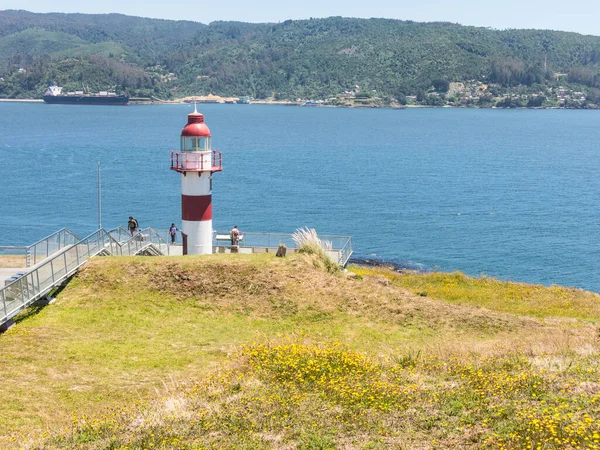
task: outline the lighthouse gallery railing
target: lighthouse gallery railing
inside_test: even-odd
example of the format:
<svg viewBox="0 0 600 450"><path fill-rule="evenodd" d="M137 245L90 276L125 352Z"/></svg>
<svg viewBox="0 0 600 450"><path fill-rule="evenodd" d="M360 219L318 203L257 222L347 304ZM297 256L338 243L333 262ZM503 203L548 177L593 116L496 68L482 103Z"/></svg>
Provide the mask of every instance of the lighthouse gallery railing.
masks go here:
<svg viewBox="0 0 600 450"><path fill-rule="evenodd" d="M171 169L180 172L217 172L222 170L222 156L221 151L213 150L209 152L185 152L171 151Z"/></svg>
<svg viewBox="0 0 600 450"><path fill-rule="evenodd" d="M101 229L56 253L19 278L0 289L0 326L7 322L23 310L42 298L69 278L86 262L92 257L98 255L135 255L144 252L159 254L168 254L168 244L153 230L149 228L134 236L125 241L119 242L110 233L119 235L120 231L111 230L111 232Z"/></svg>

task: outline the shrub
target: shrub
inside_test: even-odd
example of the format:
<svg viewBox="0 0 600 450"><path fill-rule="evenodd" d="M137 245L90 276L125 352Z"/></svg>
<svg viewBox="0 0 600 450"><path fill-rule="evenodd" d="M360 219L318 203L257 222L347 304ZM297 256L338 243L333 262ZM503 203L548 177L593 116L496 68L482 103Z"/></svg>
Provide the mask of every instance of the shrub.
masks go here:
<svg viewBox="0 0 600 450"><path fill-rule="evenodd" d="M307 254L316 255L321 262L322 262L329 273L333 273L339 271L339 265L331 259L327 252L332 249L332 244L328 241L322 241L318 236L316 230L306 227L295 230L297 231L292 234L292 237L298 248L298 252Z"/></svg>

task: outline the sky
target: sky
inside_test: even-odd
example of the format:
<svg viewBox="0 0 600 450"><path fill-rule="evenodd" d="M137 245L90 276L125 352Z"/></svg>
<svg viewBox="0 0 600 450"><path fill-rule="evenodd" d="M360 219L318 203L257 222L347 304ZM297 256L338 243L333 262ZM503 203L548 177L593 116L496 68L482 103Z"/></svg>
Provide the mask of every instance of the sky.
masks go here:
<svg viewBox="0 0 600 450"><path fill-rule="evenodd" d="M191 20L207 24L217 20L230 20L248 22L279 22L289 19L303 19L335 16L368 18L372 17L411 20L420 22L443 21L498 29L517 28L562 30L587 34L600 35L600 0L498 0L494 1L478 0L306 0L299 1L281 0L227 0L223 1L197 0L143 0L98 0L94 1L68 0L0 0L0 10L11 9L22 9L34 12L95 13L119 13L136 16L178 20Z"/></svg>

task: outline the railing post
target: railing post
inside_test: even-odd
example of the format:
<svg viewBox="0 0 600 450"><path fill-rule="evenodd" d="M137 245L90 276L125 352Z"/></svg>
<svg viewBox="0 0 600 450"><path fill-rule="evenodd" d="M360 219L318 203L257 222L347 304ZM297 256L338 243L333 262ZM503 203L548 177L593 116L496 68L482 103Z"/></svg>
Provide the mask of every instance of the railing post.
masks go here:
<svg viewBox="0 0 600 450"><path fill-rule="evenodd" d="M27 281L27 275L24 276L20 278L22 279L20 280L25 279L25 288L27 292L27 298L29 299L31 296L29 290L29 285Z"/></svg>
<svg viewBox="0 0 600 450"><path fill-rule="evenodd" d="M3 306L4 314L5 318L7 318L7 309L6 300L5 291L4 289L0 290L0 291L2 295Z"/></svg>
<svg viewBox="0 0 600 450"><path fill-rule="evenodd" d="M39 269L36 269L36 273L37 285L38 289L37 290L38 294L41 290L41 285L39 279Z"/></svg>
<svg viewBox="0 0 600 450"><path fill-rule="evenodd" d="M65 253L64 251L63 256L65 271L65 276L68 272L68 267L66 255L66 251Z"/></svg>
<svg viewBox="0 0 600 450"><path fill-rule="evenodd" d="M55 281L55 277L53 264L53 260L50 260L50 264L52 279L53 284Z"/></svg>
<svg viewBox="0 0 600 450"><path fill-rule="evenodd" d="M78 268L80 264L79 261L79 256L78 247L79 246L75 245L76 253L76 260Z"/></svg>
<svg viewBox="0 0 600 450"><path fill-rule="evenodd" d="M22 277L17 281L19 281L21 294L22 302L22 303L24 306L26 302L25 297L23 286L23 281L22 283L23 277Z"/></svg>

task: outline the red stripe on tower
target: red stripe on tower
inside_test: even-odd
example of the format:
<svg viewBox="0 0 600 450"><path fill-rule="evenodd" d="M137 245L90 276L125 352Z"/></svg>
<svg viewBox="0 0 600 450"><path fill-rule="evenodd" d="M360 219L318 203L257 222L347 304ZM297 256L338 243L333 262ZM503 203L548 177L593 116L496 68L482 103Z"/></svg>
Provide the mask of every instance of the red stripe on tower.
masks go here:
<svg viewBox="0 0 600 450"><path fill-rule="evenodd" d="M194 196L182 195L182 219L189 221L203 221L212 220L212 195L200 196Z"/></svg>

